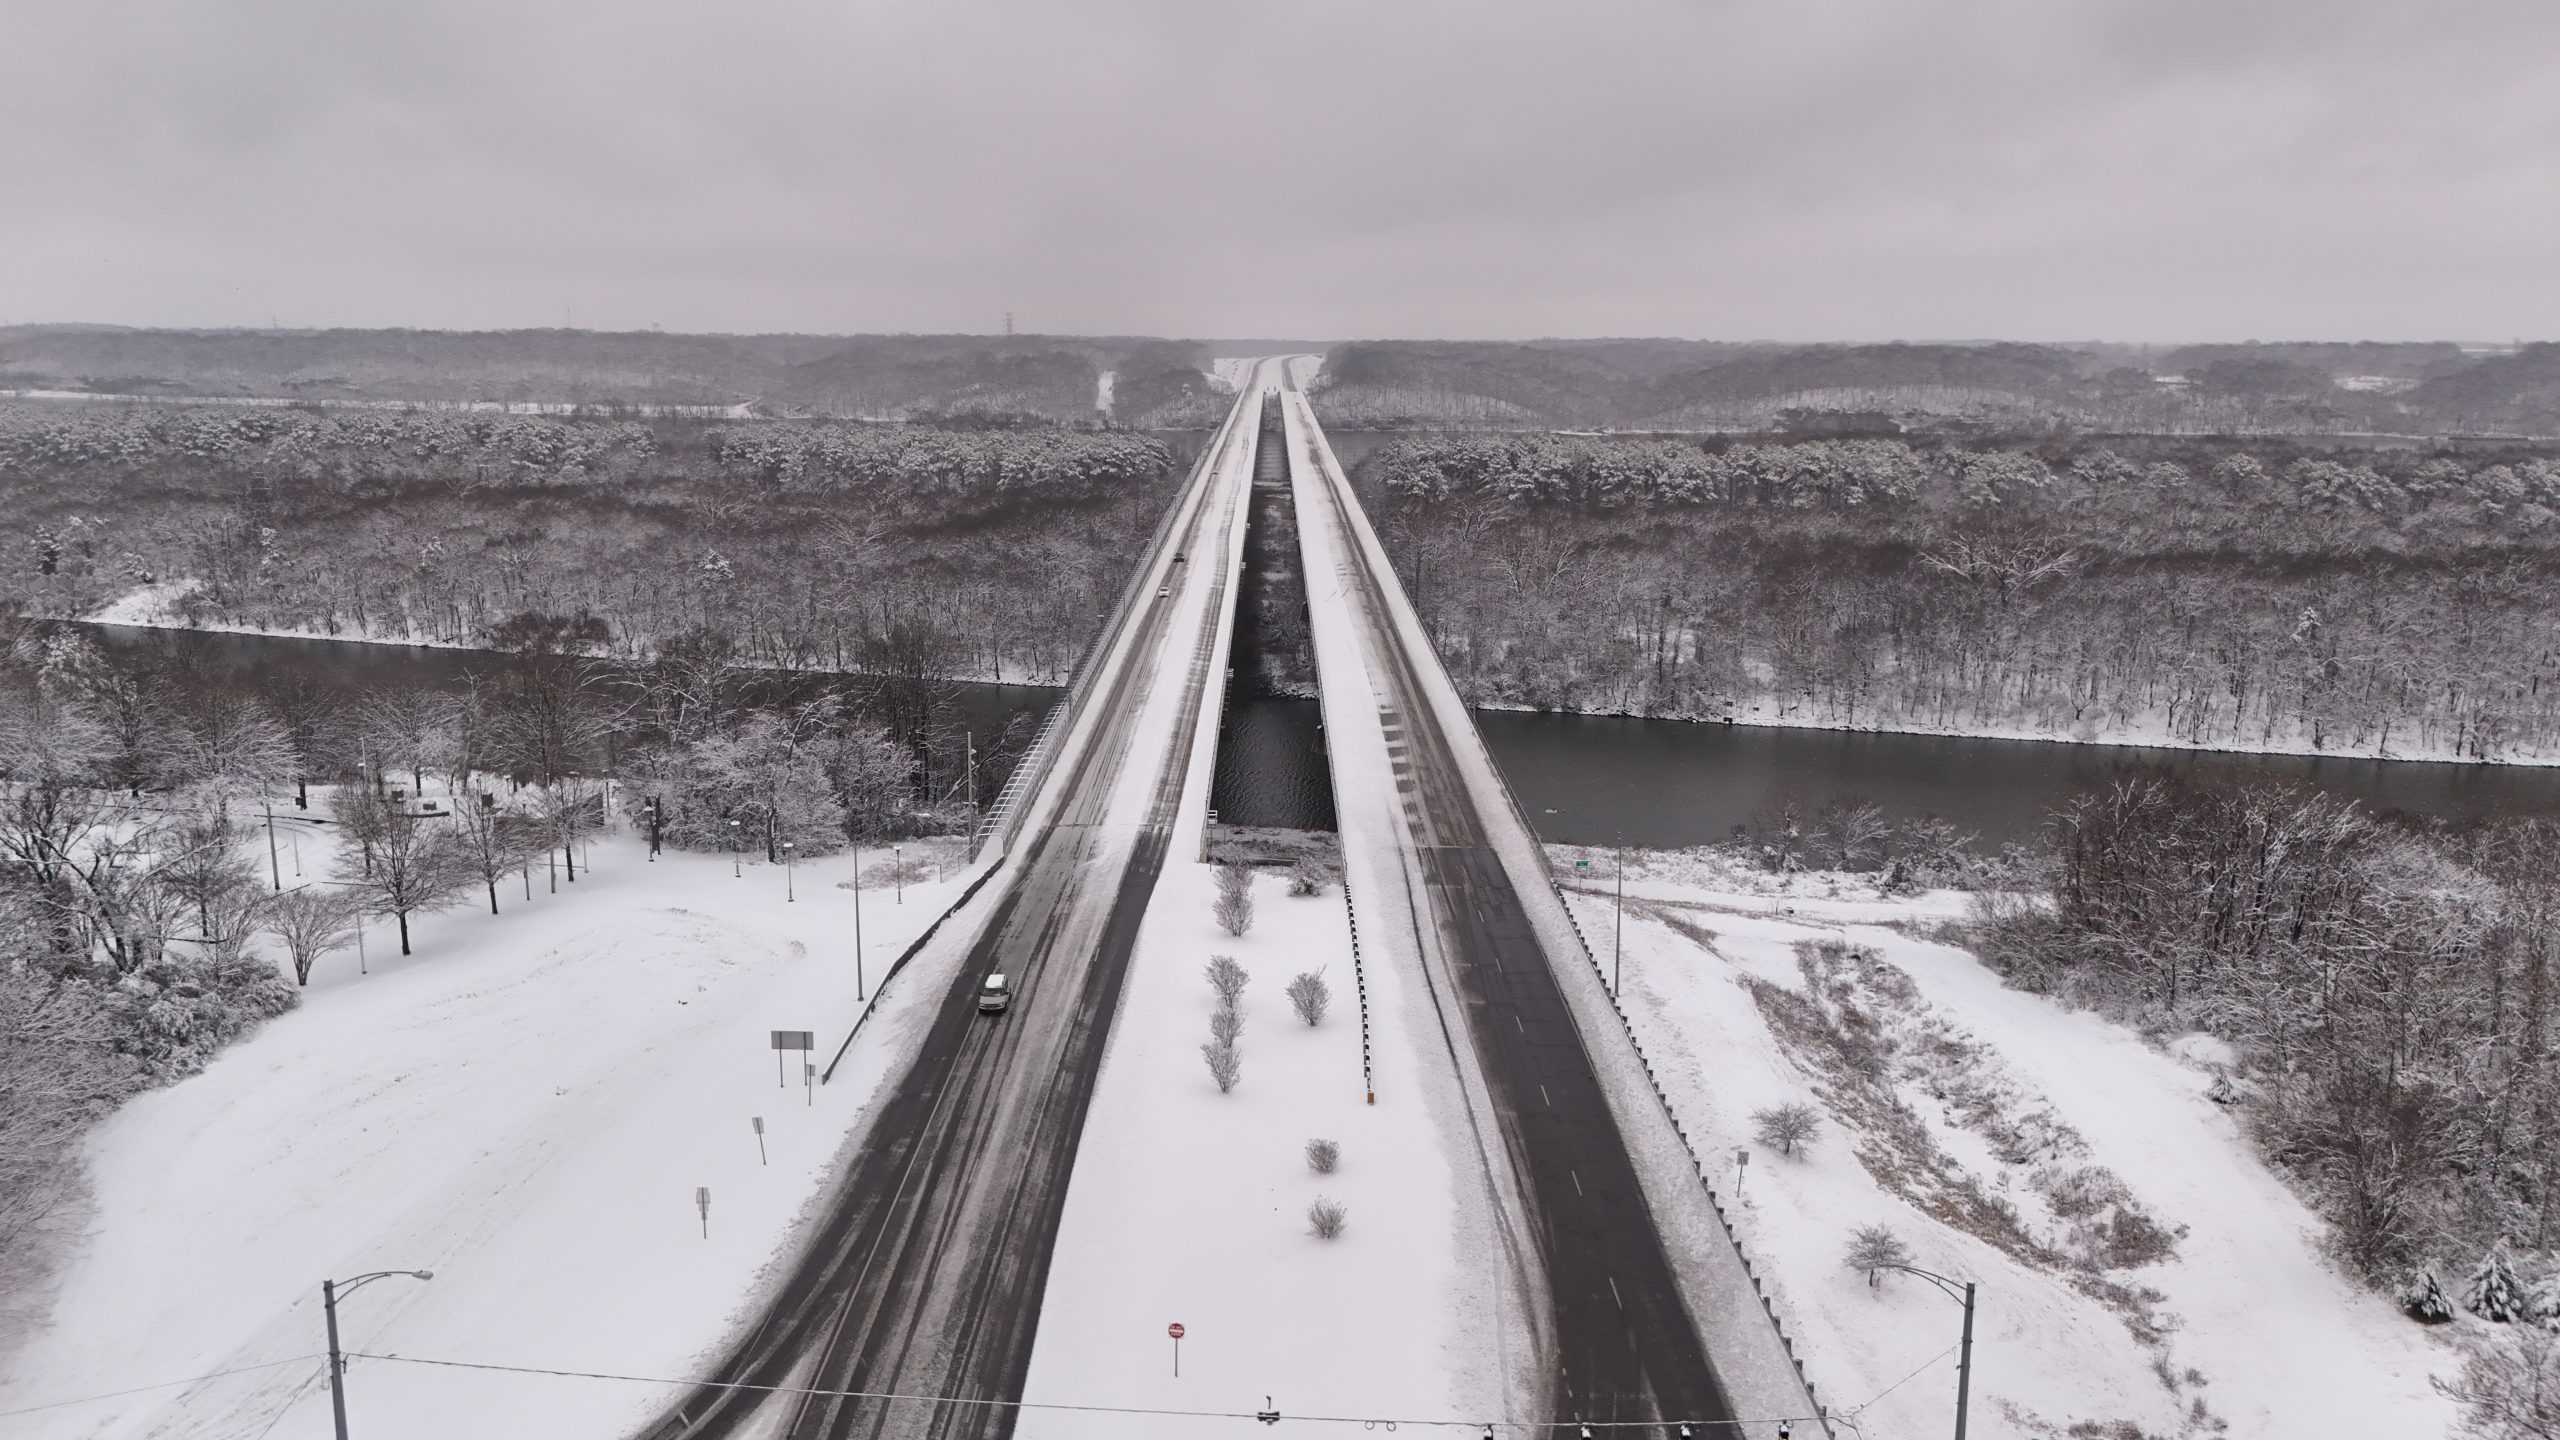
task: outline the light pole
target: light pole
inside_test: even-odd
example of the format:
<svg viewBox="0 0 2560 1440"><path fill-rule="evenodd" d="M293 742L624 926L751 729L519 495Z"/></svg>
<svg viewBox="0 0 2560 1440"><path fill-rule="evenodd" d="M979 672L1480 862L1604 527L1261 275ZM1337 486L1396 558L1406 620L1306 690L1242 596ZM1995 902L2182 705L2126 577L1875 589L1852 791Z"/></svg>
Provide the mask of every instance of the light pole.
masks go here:
<svg viewBox="0 0 2560 1440"><path fill-rule="evenodd" d="M854 922L854 954L857 972L857 1001L864 1000L867 996L863 975L863 948L861 924L861 874L860 847L857 841L853 848L854 873L852 882Z"/></svg>
<svg viewBox="0 0 2560 1440"><path fill-rule="evenodd" d="M733 876L742 878L742 856L738 848L741 841L740 820L733 818L728 821L731 835L731 846L733 853Z"/></svg>
<svg viewBox="0 0 2560 1440"><path fill-rule="evenodd" d="M1623 928L1623 840L1621 834L1619 844L1613 848L1613 876L1615 883L1615 893L1613 927L1613 966L1612 997L1622 996Z"/></svg>
<svg viewBox="0 0 2560 1440"><path fill-rule="evenodd" d="M903 874L902 847L893 846L893 867L894 903L899 905L903 904Z"/></svg>
<svg viewBox="0 0 2560 1440"><path fill-rule="evenodd" d="M796 894L794 890L793 869L792 862L793 858L794 842L786 840L780 844L786 875L786 902L796 901Z"/></svg>
<svg viewBox="0 0 2560 1440"><path fill-rule="evenodd" d="M645 801L650 825L650 849L648 859L653 863L658 857L661 847L662 825L662 812L659 798L652 796Z"/></svg>
<svg viewBox="0 0 2560 1440"><path fill-rule="evenodd" d="M1975 1313L1976 1284L1972 1282L1961 1282L1905 1264L1888 1264L1876 1268L1895 1270L1914 1275L1931 1283L1963 1306L1963 1320L1959 1352L1959 1378L1954 1432L1955 1440L1964 1440L1967 1426L1972 1345Z"/></svg>
<svg viewBox="0 0 2560 1440"><path fill-rule="evenodd" d="M270 850L272 890L281 892L280 868L271 802L262 799L262 809L265 815L265 826Z"/></svg>
<svg viewBox="0 0 2560 1440"><path fill-rule="evenodd" d="M339 1339L337 1319L337 1305L340 1298L373 1281L394 1276L404 1276L425 1281L432 1280L433 1272L425 1270L389 1270L361 1275L347 1281L323 1280L323 1293L328 1345L328 1363L336 1440L348 1440L349 1433L343 1385L344 1359Z"/></svg>

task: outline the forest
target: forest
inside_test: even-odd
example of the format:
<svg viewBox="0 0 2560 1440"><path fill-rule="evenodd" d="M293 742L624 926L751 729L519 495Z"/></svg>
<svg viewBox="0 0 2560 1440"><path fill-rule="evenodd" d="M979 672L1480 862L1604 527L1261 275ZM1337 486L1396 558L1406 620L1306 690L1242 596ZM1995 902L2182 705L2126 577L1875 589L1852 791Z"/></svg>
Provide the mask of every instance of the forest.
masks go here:
<svg viewBox="0 0 2560 1440"><path fill-rule="evenodd" d="M1462 693L1479 705L1705 718L2493 760L2560 756L2560 461L2527 446L2334 450L2278 442L2126 437L1932 443L1882 438L1743 441L1480 435L1393 440L1359 462L1353 478Z"/></svg>
<svg viewBox="0 0 2560 1440"><path fill-rule="evenodd" d="M571 418L420 411L329 411L0 404L0 504L23 522L0 585L39 615L82 616L139 590L151 598L144 620L508 649L508 627L549 617L573 618L589 651L643 657L687 635L717 634L742 660L773 667L1056 682L1070 669L1123 580L1130 543L1148 532L1180 476L1166 445L1140 434L1044 428L975 430L834 422Z"/></svg>
<svg viewBox="0 0 2560 1440"><path fill-rule="evenodd" d="M2317 792L2278 786L2200 787L2172 770L2133 769L2068 804L2054 824L2048 903L1982 902L1967 941L2015 984L2094 1007L2165 1038L2200 1029L2231 1048L2211 1098L2238 1109L2269 1158L2331 1223L2338 1255L2422 1322L2451 1320L2456 1303L2491 1321L2560 1318L2560 877L2560 827L2542 818L2459 828L2390 824Z"/></svg>

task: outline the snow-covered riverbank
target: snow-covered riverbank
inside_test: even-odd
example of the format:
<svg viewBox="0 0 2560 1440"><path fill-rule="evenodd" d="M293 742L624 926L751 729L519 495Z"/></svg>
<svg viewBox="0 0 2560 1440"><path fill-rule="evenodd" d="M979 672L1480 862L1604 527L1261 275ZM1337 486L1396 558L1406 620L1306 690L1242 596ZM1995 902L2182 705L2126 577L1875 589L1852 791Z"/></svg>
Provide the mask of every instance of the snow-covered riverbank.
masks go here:
<svg viewBox="0 0 2560 1440"><path fill-rule="evenodd" d="M2206 1098L2215 1046L2201 1036L2158 1050L2125 1028L2008 987L1964 950L1929 937L1966 907L1955 891L1888 900L1856 876L1767 876L1697 851L1631 855L1624 915L1624 1009L1701 1153L1723 1157L1713 1179L1817 1382L1866 1436L1941 1434L1952 1418L1959 1309L1921 1279L1887 1272L1875 1286L1841 1262L1855 1228L1885 1225L1908 1245L1913 1265L1979 1285L1972 1433L2021 1440L2067 1433L2211 1434L2281 1437L2444 1434L2454 1415L2427 1379L2451 1364L2451 1347L2339 1272L2321 1251L2325 1226L2261 1163L2236 1114ZM1605 852L1554 848L1563 876L1589 876L1570 897L1581 926L1606 958L1618 918ZM1754 1112L1795 1102L1818 1106L1820 1130L1794 1157L1755 1139ZM1852 1081L1827 1063L1826 1035L1853 1031L1874 1046L1873 1079ZM1864 950L1868 961L1805 958L1804 946ZM2156 1225L2167 1253L2114 1243Z"/></svg>

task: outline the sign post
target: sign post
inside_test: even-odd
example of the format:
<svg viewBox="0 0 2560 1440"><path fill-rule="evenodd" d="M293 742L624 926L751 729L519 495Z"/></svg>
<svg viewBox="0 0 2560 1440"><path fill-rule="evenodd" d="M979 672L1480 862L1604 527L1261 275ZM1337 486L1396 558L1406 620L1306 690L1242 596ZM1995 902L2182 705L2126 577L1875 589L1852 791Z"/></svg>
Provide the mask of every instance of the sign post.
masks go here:
<svg viewBox="0 0 2560 1440"><path fill-rule="evenodd" d="M787 1051L811 1052L814 1048L814 1032L776 1030L771 1033L771 1045L777 1056L777 1087L781 1088L787 1084L785 1077L783 1055Z"/></svg>
<svg viewBox="0 0 2560 1440"><path fill-rule="evenodd" d="M1179 1378L1179 1343L1186 1333L1183 1325L1177 1322L1168 1325L1168 1333L1173 1342L1173 1376Z"/></svg>
<svg viewBox="0 0 2560 1440"><path fill-rule="evenodd" d="M701 1216L703 1238L707 1240L707 1219L710 1202L710 1189L706 1186L696 1188L696 1204Z"/></svg>
<svg viewBox="0 0 2560 1440"><path fill-rule="evenodd" d="M1734 1153L1737 1169L1736 1192L1737 1200L1741 1196L1749 1155L1747 1148L1737 1148Z"/></svg>
<svg viewBox="0 0 2560 1440"><path fill-rule="evenodd" d="M765 1141L765 1123L762 1116L751 1117L752 1128L758 1142L760 1161L760 1165L769 1165Z"/></svg>

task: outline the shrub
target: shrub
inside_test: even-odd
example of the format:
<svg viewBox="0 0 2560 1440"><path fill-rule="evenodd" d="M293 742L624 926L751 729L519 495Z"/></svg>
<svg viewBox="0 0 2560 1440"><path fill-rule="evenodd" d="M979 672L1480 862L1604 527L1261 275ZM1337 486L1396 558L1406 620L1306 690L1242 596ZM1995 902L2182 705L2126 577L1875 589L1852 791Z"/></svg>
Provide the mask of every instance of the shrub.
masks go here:
<svg viewBox="0 0 2560 1440"><path fill-rule="evenodd" d="M1288 883L1288 894L1294 897L1309 897L1323 895L1329 879L1328 870L1322 862L1310 856L1297 859L1291 867Z"/></svg>
<svg viewBox="0 0 2560 1440"><path fill-rule="evenodd" d="M1318 1238L1330 1241L1338 1237L1344 1227L1347 1214L1345 1207L1325 1197L1320 1196L1311 1203L1307 1213L1311 1231Z"/></svg>
<svg viewBox="0 0 2560 1440"><path fill-rule="evenodd" d="M1210 1074L1222 1094L1229 1093L1239 1081L1241 1072L1240 1051L1234 1043L1212 1040L1201 1047Z"/></svg>
<svg viewBox="0 0 2560 1440"><path fill-rule="evenodd" d="M1240 1002L1240 996L1249 979L1249 973L1230 956L1213 956L1204 970L1205 977L1223 1006L1234 1006Z"/></svg>
<svg viewBox="0 0 2560 1440"><path fill-rule="evenodd" d="M1241 1036L1242 1021L1240 1011L1232 1006L1222 1005L1212 1014L1209 1024L1210 1031L1214 1041L1232 1047Z"/></svg>
<svg viewBox="0 0 2560 1440"><path fill-rule="evenodd" d="M1328 1139L1310 1139L1305 1145L1305 1157L1311 1169L1320 1174L1332 1174L1337 1169L1339 1158L1339 1147L1336 1141Z"/></svg>
<svg viewBox="0 0 2560 1440"><path fill-rule="evenodd" d="M1213 907L1213 915L1219 925L1230 935L1241 936L1249 929L1253 919L1253 903L1250 891L1252 872L1248 867L1232 864L1223 864L1217 867L1218 894Z"/></svg>
<svg viewBox="0 0 2560 1440"><path fill-rule="evenodd" d="M1329 1005L1329 989L1319 972L1305 972L1295 977L1287 987L1286 993L1298 1017L1311 1028L1321 1023Z"/></svg>

